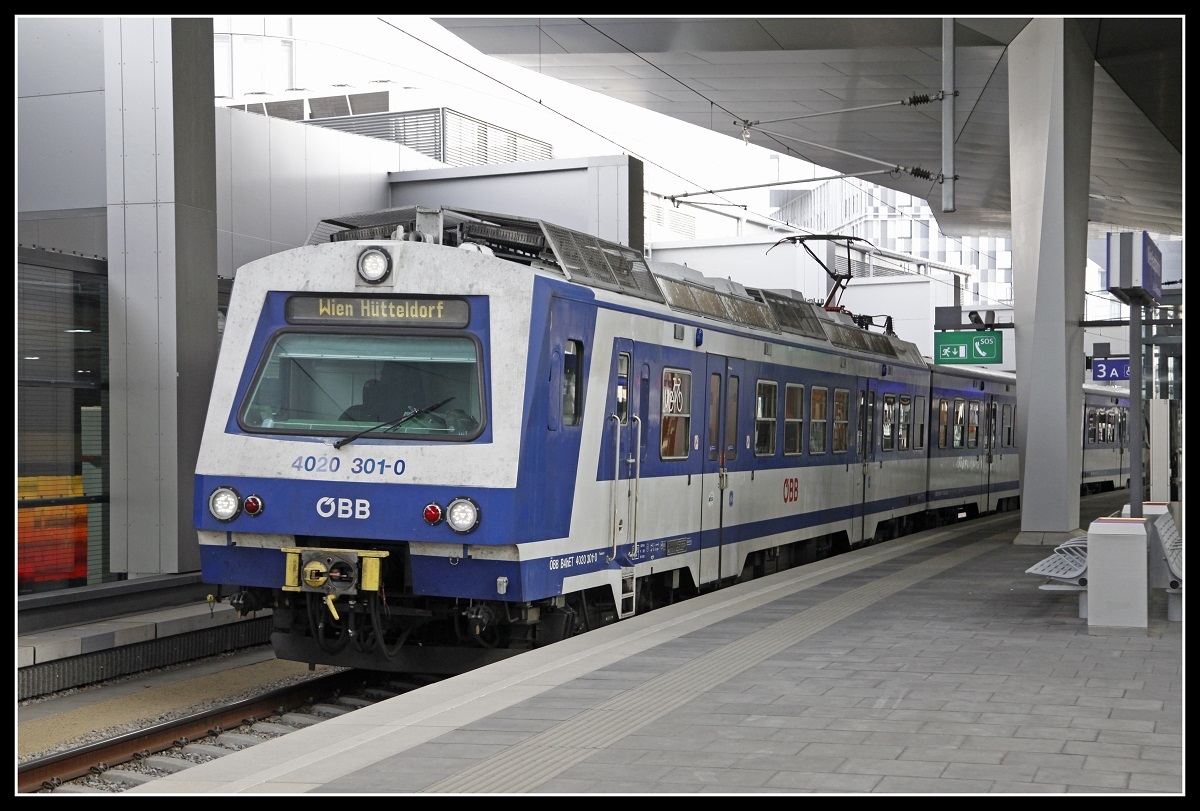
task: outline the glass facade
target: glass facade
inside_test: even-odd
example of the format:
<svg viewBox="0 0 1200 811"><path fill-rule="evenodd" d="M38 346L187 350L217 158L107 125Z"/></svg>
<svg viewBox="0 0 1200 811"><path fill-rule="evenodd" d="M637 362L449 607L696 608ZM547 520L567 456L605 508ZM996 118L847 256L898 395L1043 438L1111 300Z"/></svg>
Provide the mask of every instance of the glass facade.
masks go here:
<svg viewBox="0 0 1200 811"><path fill-rule="evenodd" d="M124 579L125 575L109 571L108 514L108 306L106 264L101 261L21 248L18 269L17 346L17 524L18 594L27 594Z"/></svg>

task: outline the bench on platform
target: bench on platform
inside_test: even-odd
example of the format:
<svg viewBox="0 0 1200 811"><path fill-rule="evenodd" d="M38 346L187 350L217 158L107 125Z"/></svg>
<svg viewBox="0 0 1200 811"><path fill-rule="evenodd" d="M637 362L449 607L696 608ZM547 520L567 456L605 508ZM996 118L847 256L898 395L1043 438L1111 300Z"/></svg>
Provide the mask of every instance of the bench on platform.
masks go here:
<svg viewBox="0 0 1200 811"><path fill-rule="evenodd" d="M1183 559L1182 538L1172 514L1168 511L1161 514L1153 521L1154 533L1158 539L1162 555L1169 571L1169 576L1166 591L1168 599L1167 615L1169 621L1182 621Z"/></svg>
<svg viewBox="0 0 1200 811"><path fill-rule="evenodd" d="M1058 546L1051 555L1026 570L1026 573L1042 576L1047 579L1038 587L1042 590L1075 592L1079 594L1079 618L1087 619L1087 536L1081 536L1070 540Z"/></svg>

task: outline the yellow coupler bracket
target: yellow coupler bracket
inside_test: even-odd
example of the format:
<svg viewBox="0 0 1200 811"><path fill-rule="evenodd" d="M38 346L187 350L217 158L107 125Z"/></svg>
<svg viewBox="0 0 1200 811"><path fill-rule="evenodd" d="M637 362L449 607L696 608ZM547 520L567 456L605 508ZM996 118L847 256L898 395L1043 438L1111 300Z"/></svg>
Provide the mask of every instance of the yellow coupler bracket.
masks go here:
<svg viewBox="0 0 1200 811"><path fill-rule="evenodd" d="M360 575L359 589L365 591L378 591L381 586L381 560L389 555L389 551L331 549L327 548L312 548L283 547L280 551L286 554L285 571L285 580L282 590L299 592L304 590L302 583L302 553L325 552L338 556L354 556L359 559Z"/></svg>

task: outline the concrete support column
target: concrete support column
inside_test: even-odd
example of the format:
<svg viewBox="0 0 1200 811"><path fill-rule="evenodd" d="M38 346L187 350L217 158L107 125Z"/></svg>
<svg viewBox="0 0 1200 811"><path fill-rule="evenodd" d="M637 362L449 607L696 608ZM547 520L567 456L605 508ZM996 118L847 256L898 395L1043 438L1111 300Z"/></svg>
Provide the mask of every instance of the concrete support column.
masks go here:
<svg viewBox="0 0 1200 811"><path fill-rule="evenodd" d="M1017 433L1021 454L1022 528L1015 543L1055 545L1084 532L1078 527L1082 457L1082 385L1084 377L1084 331L1079 325L1084 313L1087 221L1095 60L1082 33L1073 19L1034 19L1009 47L1009 120L1017 391Z"/></svg>
<svg viewBox="0 0 1200 811"><path fill-rule="evenodd" d="M218 349L217 316L215 124L213 93L213 39L211 18L105 18L103 25L107 239L109 248L111 569L133 575L181 573L199 570L198 546L192 520L193 475Z"/></svg>

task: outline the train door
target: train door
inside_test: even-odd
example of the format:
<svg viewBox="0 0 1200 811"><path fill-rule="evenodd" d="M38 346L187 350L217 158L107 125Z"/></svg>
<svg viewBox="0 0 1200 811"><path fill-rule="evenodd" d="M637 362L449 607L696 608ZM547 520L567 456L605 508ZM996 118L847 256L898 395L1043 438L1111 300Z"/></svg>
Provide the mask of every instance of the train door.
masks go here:
<svg viewBox="0 0 1200 811"><path fill-rule="evenodd" d="M613 366L610 376L614 409L608 416L608 431L612 440L605 444L610 454L607 458L613 472L612 488L610 494L610 543L609 560L618 558L622 566L631 566L639 556L637 525L640 497L641 464L644 459L644 416L640 410L645 406L635 370L633 343L627 339L616 339L614 349Z"/></svg>
<svg viewBox="0 0 1200 811"><path fill-rule="evenodd" d="M1001 498L1000 491L1003 485L1003 451L997 446L998 428L998 404L995 396L988 394L983 401L981 452L981 457L983 464L983 478L985 497L985 503L981 506L986 513L995 511Z"/></svg>
<svg viewBox="0 0 1200 811"><path fill-rule="evenodd" d="M737 495L730 483L730 468L737 465L738 457L750 454L750 449L741 447L738 403L741 396L742 376L740 362L723 356L709 355L707 361L703 430L701 534L703 539L700 566L701 584L708 584L736 576L737 549L729 533L737 508Z"/></svg>
<svg viewBox="0 0 1200 811"><path fill-rule="evenodd" d="M868 521L868 515L873 509L875 485L887 474L882 470L882 459L877 458L875 438L876 385L874 380L862 379L858 393L856 459L858 472L854 477L859 494L854 503L854 525L856 537L851 537L851 543L855 545L859 540L870 541L874 534L874 520ZM837 426L839 419L838 393L835 389L832 407L834 420L834 450L837 451Z"/></svg>

